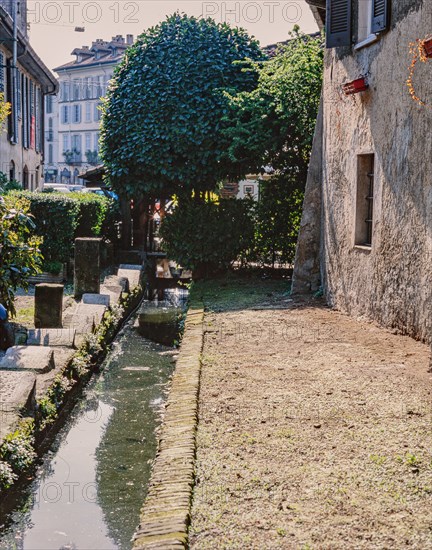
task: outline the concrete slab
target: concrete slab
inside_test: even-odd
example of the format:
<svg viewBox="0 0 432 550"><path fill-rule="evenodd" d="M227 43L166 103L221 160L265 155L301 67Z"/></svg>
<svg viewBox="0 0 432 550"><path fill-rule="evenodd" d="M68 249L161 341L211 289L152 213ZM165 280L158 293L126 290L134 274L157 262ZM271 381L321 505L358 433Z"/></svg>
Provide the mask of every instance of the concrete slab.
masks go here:
<svg viewBox="0 0 432 550"><path fill-rule="evenodd" d="M48 372L55 367L54 356L53 350L49 347L42 346L38 347L34 346L13 346L7 350L6 354L0 362L0 370L27 370L39 373L43 373Z"/></svg>
<svg viewBox="0 0 432 550"><path fill-rule="evenodd" d="M82 297L82 302L85 304L99 305L103 305L107 307L109 307L110 303L110 296L107 294L102 293L98 294L92 293L84 293Z"/></svg>
<svg viewBox="0 0 432 550"><path fill-rule="evenodd" d="M36 407L36 377L35 373L27 371L0 371L0 441L9 433L13 431L22 417L23 413L33 413Z"/></svg>
<svg viewBox="0 0 432 550"><path fill-rule="evenodd" d="M87 304L80 302L77 306L73 315L70 321L70 326L76 329L76 334L85 334L91 332L97 324L101 322L103 315L106 310L106 306L94 304Z"/></svg>
<svg viewBox="0 0 432 550"><path fill-rule="evenodd" d="M73 348L75 347L75 339L76 331L72 328L66 328L64 329L29 329L27 337L27 345L38 346L64 347Z"/></svg>

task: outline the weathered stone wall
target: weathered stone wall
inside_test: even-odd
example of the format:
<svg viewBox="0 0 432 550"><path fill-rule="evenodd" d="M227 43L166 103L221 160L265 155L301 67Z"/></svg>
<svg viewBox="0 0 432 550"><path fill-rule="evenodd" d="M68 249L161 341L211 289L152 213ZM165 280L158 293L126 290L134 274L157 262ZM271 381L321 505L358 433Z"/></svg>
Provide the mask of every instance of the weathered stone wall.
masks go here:
<svg viewBox="0 0 432 550"><path fill-rule="evenodd" d="M320 267L320 244L321 222L322 184L323 138L323 102L321 98L314 135L303 204L302 216L296 250L291 293L295 295L318 290L321 282Z"/></svg>
<svg viewBox="0 0 432 550"><path fill-rule="evenodd" d="M326 51L324 77L323 163L321 259L325 291L330 304L349 314L374 319L387 327L395 327L403 332L428 341L432 341L432 134L432 110L419 105L411 99L406 83L410 62L409 43L432 33L432 3L415 2L410 11L393 14L392 29L375 43L349 55L336 49ZM357 187L357 155L375 153L374 223L372 249L355 246L355 210ZM432 60L427 63L417 63L415 81L418 95L432 101ZM347 97L341 92L341 84L367 74L370 87L366 92Z"/></svg>

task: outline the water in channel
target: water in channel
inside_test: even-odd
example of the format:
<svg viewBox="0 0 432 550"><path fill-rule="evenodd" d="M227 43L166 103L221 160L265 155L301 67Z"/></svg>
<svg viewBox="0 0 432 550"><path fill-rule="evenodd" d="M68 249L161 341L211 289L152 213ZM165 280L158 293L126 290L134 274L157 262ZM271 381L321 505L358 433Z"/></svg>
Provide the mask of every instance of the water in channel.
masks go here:
<svg viewBox="0 0 432 550"><path fill-rule="evenodd" d="M94 378L58 435L49 453L45 456L36 476L13 513L1 519L0 549L51 550L91 550L131 549L131 536L139 523L139 512L144 500L152 463L156 450L156 430L160 423L160 413L166 396L167 384L174 368L173 355L176 350L147 340L138 333L136 317L128 322L117 337L99 375Z"/></svg>

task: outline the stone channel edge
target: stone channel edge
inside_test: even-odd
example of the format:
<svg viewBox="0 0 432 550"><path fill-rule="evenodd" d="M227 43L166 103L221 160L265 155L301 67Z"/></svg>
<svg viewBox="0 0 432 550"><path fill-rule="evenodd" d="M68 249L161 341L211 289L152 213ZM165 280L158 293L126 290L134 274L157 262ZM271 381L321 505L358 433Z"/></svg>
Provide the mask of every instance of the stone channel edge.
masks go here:
<svg viewBox="0 0 432 550"><path fill-rule="evenodd" d="M202 303L196 302L190 306L185 319L185 329L167 401L156 455L145 501L141 513L139 526L133 537L133 550L161 549L168 550L188 547L188 532L194 481L199 388L204 332L203 324L204 316L204 307Z"/></svg>

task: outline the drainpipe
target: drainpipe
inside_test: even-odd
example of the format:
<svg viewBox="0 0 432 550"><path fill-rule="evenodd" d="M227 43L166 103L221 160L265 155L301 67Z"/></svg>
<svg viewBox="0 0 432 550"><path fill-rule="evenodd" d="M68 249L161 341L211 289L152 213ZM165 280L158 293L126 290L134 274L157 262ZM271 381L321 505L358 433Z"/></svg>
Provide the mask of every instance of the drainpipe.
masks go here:
<svg viewBox="0 0 432 550"><path fill-rule="evenodd" d="M13 42L12 75L12 86L13 108L13 112L12 117L13 121L12 126L12 143L17 144L18 142L18 107L17 100L18 102L17 83L17 49L18 37L17 32L18 26L17 22L18 6L18 0L13 0L12 8L13 28Z"/></svg>

